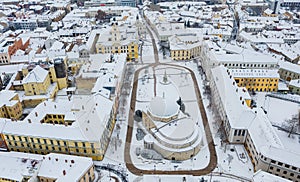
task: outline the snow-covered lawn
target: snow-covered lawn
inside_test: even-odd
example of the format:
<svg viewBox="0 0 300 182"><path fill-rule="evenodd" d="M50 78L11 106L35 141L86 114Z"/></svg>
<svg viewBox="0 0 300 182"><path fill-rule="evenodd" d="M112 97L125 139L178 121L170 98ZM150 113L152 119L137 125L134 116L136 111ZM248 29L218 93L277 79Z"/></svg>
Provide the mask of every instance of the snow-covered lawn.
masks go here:
<svg viewBox="0 0 300 182"><path fill-rule="evenodd" d="M138 142L136 138L137 128L142 128L141 123L135 122L134 127L131 146L131 157L133 162L137 168L151 170L151 169L162 170L193 170L205 168L208 164L210 158L208 146L206 140L202 122L199 122L199 126L198 126L202 133L201 137L204 139L204 145L201 149L199 153L191 159L185 161L173 163L172 161L163 159L163 160L159 162L145 159L135 154L136 148L141 148L142 150L144 144L143 140L139 141ZM186 111L195 121L201 119L195 93L193 88L193 84L192 79L189 73L184 69L179 69L174 67L166 66L159 66L155 68L155 74L157 78L158 83L166 71L168 77L176 86L181 97L186 107ZM145 110L151 100L154 96L153 91L154 93L154 79L145 79L145 82L141 78L145 76L145 71L141 71L139 77L136 107L136 109ZM153 72L151 68L148 68L148 77L153 78Z"/></svg>

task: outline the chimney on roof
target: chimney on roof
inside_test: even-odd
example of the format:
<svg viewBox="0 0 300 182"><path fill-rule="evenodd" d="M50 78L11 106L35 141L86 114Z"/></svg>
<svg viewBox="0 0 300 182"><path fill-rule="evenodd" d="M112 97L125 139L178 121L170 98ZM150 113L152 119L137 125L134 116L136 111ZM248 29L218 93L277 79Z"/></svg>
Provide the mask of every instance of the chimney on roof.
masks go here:
<svg viewBox="0 0 300 182"><path fill-rule="evenodd" d="M31 119L28 119L28 123L31 123Z"/></svg>
<svg viewBox="0 0 300 182"><path fill-rule="evenodd" d="M63 171L63 175L65 176L66 175L66 171L64 169Z"/></svg>
<svg viewBox="0 0 300 182"><path fill-rule="evenodd" d="M35 114L36 118L38 115L38 113L36 111Z"/></svg>

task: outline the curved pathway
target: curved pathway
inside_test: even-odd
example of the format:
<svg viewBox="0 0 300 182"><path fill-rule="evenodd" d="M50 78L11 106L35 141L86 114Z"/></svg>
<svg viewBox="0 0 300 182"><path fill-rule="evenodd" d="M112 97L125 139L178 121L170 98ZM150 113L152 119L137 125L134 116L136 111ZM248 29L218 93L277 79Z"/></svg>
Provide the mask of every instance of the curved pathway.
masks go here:
<svg viewBox="0 0 300 182"><path fill-rule="evenodd" d="M179 175L193 175L197 176L209 174L214 170L217 165L217 157L215 147L207 118L201 95L196 77L193 71L187 67L176 65L164 63L159 63L158 50L156 45L155 40L151 31L147 25L147 29L151 37L154 51L154 55L155 63L140 68L135 72L131 98L129 115L128 119L127 132L126 138L125 149L124 153L126 166L130 172L136 175L150 174ZM198 107L199 107L203 123L207 141L208 141L208 146L210 153L210 161L208 165L204 169L196 170L179 170L175 171L159 170L145 170L137 168L133 163L131 159L130 152L130 147L132 140L133 127L134 123L134 117L133 119L136 104L136 100L138 81L138 77L141 70L151 67L155 67L159 65L162 65L180 68L184 68L190 72L192 78L197 99Z"/></svg>

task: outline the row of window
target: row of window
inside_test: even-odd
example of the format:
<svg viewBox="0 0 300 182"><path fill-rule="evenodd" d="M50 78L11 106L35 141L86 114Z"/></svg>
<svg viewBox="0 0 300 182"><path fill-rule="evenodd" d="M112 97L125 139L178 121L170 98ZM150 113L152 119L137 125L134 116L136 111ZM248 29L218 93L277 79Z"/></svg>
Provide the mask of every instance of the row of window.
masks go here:
<svg viewBox="0 0 300 182"><path fill-rule="evenodd" d="M234 136L245 136L245 132L247 131L243 130L234 130Z"/></svg>
<svg viewBox="0 0 300 182"><path fill-rule="evenodd" d="M239 84L239 86L245 86L243 87L250 86L267 86L265 87L271 86L269 87L273 86L275 87L278 85L276 84L272 85L274 84L263 84L249 83L248 84L244 82L244 83Z"/></svg>
<svg viewBox="0 0 300 182"><path fill-rule="evenodd" d="M53 146L55 145L49 146L51 145L45 145L33 144L32 146L33 150L39 149L40 150L54 151L61 152L68 152L69 149L71 152L82 153L87 153L87 149L79 148L75 148L71 147L68 149L67 147ZM10 147L11 149L9 150L15 150L15 147L18 151L20 150L16 148L21 148L25 149L23 150L29 149L30 145L26 143L21 142L19 146L17 142L10 141L9 143L8 141L8 145L12 147ZM96 149L92 146L91 151L92 153L96 153Z"/></svg>
<svg viewBox="0 0 300 182"><path fill-rule="evenodd" d="M289 173L289 176L288 173L286 170L282 170L279 168L274 168L273 166L269 166L271 167L269 168L272 173L275 173L276 176L281 176L283 178L287 178L292 181L295 176L295 174L293 173ZM300 175L297 175L297 179L300 179ZM281 173L282 171L282 175Z"/></svg>
<svg viewBox="0 0 300 182"><path fill-rule="evenodd" d="M270 82L268 81L272 82L274 81L277 82L279 81L276 79L272 80L274 79L265 79L267 80L264 79L260 80L262 79L257 79L257 81L254 77L254 79L250 78L251 79L244 78L246 79L241 78L243 79L235 79L237 82L238 80L245 81L249 81L253 82L251 81L257 82L255 81L261 82L259 81L265 82L263 81Z"/></svg>
<svg viewBox="0 0 300 182"><path fill-rule="evenodd" d="M41 139L37 138L36 140L39 146L39 144L49 144L49 142L47 143L48 140L52 146L67 146L67 142L65 141L59 141L48 139ZM15 146L16 144L17 146L16 141L22 141L28 143L29 143L27 137L13 136L13 135L11 136L6 136L6 141L7 139L8 143L14 142ZM82 147L89 147L83 142L74 142L75 147L77 147L81 144ZM30 139L34 146L35 143L34 138L32 138ZM93 143L89 143L91 148L94 149L94 145ZM112 125L108 125L107 128L111 129L112 127Z"/></svg>
<svg viewBox="0 0 300 182"><path fill-rule="evenodd" d="M232 67L248 67L246 68L251 67L259 67L263 68L264 67L268 67L268 65L266 64L230 64L232 63L226 64L228 63L223 63L223 64L226 68L227 66Z"/></svg>
<svg viewBox="0 0 300 182"><path fill-rule="evenodd" d="M282 162L278 162L274 160L271 160L272 165L273 164L277 164L275 165L281 166L287 168L289 168L296 171L297 169L297 167L291 166L287 164L283 164ZM300 172L300 169L297 170Z"/></svg>
<svg viewBox="0 0 300 182"><path fill-rule="evenodd" d="M283 74L287 76L298 75L298 78L300 78L300 75L296 73L288 71L282 71L282 75Z"/></svg>

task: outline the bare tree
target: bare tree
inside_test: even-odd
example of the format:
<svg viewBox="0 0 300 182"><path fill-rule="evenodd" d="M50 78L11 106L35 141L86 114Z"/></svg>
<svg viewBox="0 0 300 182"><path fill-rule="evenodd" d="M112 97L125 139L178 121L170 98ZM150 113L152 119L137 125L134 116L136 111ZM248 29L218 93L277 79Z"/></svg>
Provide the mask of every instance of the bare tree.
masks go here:
<svg viewBox="0 0 300 182"><path fill-rule="evenodd" d="M98 10L96 16L95 16L97 20L104 20L106 16L106 13L103 11L102 10Z"/></svg>
<svg viewBox="0 0 300 182"><path fill-rule="evenodd" d="M300 127L300 122L299 111L297 114L293 115L291 119L286 119L282 124L282 128L284 128L288 133L288 137L290 137L292 133L294 133L298 131Z"/></svg>

